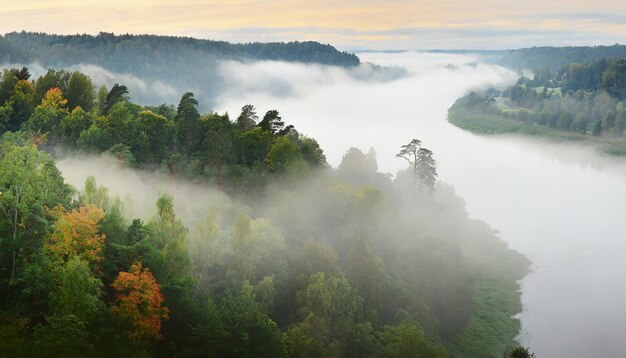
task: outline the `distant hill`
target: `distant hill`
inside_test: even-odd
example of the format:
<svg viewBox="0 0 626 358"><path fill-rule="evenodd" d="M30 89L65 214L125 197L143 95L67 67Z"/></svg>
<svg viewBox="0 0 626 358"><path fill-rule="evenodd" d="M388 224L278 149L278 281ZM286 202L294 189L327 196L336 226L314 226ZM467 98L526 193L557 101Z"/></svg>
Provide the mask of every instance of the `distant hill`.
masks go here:
<svg viewBox="0 0 626 358"><path fill-rule="evenodd" d="M0 59L9 62L40 61L44 65L62 66L81 62L102 65L114 70L126 70L130 66L146 71L152 66L167 65L185 65L191 62L210 59L263 60L273 60L343 66L355 66L360 64L358 57L353 54L338 51L333 46L311 41L303 42L291 42L234 44L229 42L197 39L189 37L182 37L147 35L117 35L102 32L96 36L90 35L58 35L28 32L12 32L0 37Z"/></svg>
<svg viewBox="0 0 626 358"><path fill-rule="evenodd" d="M109 33L101 33L97 35L60 35L26 32L12 32L0 37L0 64L27 64L38 63L44 68L69 68L80 65L95 65L116 73L133 75L148 83L158 81L166 83L178 91L176 97L187 91L194 91L205 109L210 109L217 93L228 84L229 78L225 78L218 70L218 61L233 60L244 62L250 61L269 60L348 67L358 66L361 62L356 55L339 51L332 46L311 41L282 43L258 43L236 44L225 42L182 37L147 35L116 35ZM159 100L131 89L131 97L144 104L152 104ZM78 68L93 76L88 70ZM168 102L176 99L167 97Z"/></svg>
<svg viewBox="0 0 626 358"><path fill-rule="evenodd" d="M611 46L592 46L570 47L536 47L512 50L505 51L504 55L498 62L502 65L518 69L523 69L542 70L547 68L552 71L558 71L563 67L572 63L585 63L597 60L601 58L610 58L615 57L626 58L626 45L620 45L616 44Z"/></svg>

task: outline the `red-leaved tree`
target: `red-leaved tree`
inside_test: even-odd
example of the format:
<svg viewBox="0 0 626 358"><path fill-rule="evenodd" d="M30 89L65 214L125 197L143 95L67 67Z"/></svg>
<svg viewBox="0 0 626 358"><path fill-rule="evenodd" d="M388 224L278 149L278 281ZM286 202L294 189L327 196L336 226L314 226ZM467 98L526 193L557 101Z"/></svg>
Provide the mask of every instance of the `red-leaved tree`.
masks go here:
<svg viewBox="0 0 626 358"><path fill-rule="evenodd" d="M142 268L142 264L138 262L131 266L129 272L120 272L112 285L117 293L115 303L112 311L113 315L116 319L129 327L126 333L130 339L140 342L151 339L161 339L161 333L160 332L162 320L167 319L169 310L163 304L164 299L159 286L151 272L146 268Z"/></svg>

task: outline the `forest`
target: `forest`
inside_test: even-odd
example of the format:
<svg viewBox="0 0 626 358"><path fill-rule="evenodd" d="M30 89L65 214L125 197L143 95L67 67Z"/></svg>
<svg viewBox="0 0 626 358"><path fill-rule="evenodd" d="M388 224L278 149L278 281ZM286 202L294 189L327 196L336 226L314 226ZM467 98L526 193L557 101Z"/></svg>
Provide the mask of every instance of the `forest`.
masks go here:
<svg viewBox="0 0 626 358"><path fill-rule="evenodd" d="M234 44L230 42L199 39L188 37L145 35L115 35L111 33L102 32L97 35L60 35L30 32L12 32L3 35L0 39L0 51L5 62L28 62L39 61L48 66L61 66L83 62L105 66L113 70L126 71L130 69L139 74L148 74L157 66L183 66L202 61L219 59L258 60L277 60L343 66L357 66L361 61L353 54L338 51L330 45L324 45L317 42L259 43Z"/></svg>
<svg viewBox="0 0 626 358"><path fill-rule="evenodd" d="M520 70L525 69L533 70L535 73L547 69L551 71L557 71L572 63L586 63L596 61L605 58L622 58L626 57L626 45L615 44L610 46L598 45L600 46L574 46L552 47L547 46L505 50L503 54L494 61L502 65Z"/></svg>
<svg viewBox="0 0 626 358"><path fill-rule="evenodd" d="M338 168L330 168L317 141L298 132L276 109L260 114L248 103L234 119L226 113L201 113L194 92L183 93L178 105L143 106L132 102L125 84L97 88L83 72L52 69L35 79L26 67L3 70L0 82L0 333L0 356L23 357L109 356L304 357L498 357L526 350L512 347L520 323L512 317L521 311L517 281L526 274L530 262L508 246L483 222L468 218L463 202L450 186L438 181L436 155L415 138L398 144L398 157L407 160L407 168L394 176L379 172L375 150L348 149ZM176 188L193 188L187 196L161 191L152 204L117 196L89 175L81 188L68 185L57 163L68 158L104 167L108 176L132 175L161 181Z"/></svg>
<svg viewBox="0 0 626 358"><path fill-rule="evenodd" d="M478 93L473 92L459 99L450 109L449 118L452 123L467 129L484 133L499 133L514 132L568 140L587 141L599 144L604 152L613 155L626 155L626 141L623 136L626 126L626 58L601 58L587 63L571 63L553 71L547 68L534 73L533 78L521 77L516 84L501 91L493 89Z"/></svg>
<svg viewBox="0 0 626 358"><path fill-rule="evenodd" d="M133 93L133 97L138 103L150 104L175 101L176 94L170 94L164 89L181 88L194 92L199 98L205 98L202 108L209 110L213 107L215 98L233 78L219 69L221 65L230 61L246 63L256 61L275 61L347 67L354 67L360 64L359 58L353 54L339 51L331 46L312 41L281 43L255 43L237 44L221 41L205 40L186 37L146 35L117 35L102 32L97 35L58 35L30 32L12 32L0 36L0 62L9 68L11 64L27 65L32 69L41 66L44 72L49 68L60 70L69 68L84 73L97 70L108 75L112 73L122 77L133 76L136 82L138 77L155 88L151 91ZM131 83L125 83L129 88Z"/></svg>

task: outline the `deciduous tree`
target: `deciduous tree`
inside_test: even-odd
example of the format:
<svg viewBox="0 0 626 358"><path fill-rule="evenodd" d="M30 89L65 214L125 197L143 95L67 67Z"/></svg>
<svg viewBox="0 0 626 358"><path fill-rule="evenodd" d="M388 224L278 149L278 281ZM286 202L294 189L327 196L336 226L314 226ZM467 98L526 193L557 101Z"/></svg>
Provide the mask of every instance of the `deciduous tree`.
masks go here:
<svg viewBox="0 0 626 358"><path fill-rule="evenodd" d="M93 268L103 259L102 253L105 237L105 235L100 233L98 226L99 222L104 218L104 214L103 210L91 204L78 208L68 212L62 207L56 207L53 214L57 217L54 231L47 244L48 248L56 258L64 262L75 256L87 261Z"/></svg>
<svg viewBox="0 0 626 358"><path fill-rule="evenodd" d="M79 72L73 72L70 78L67 86L66 97L68 100L68 105L70 110L80 107L86 111L91 111L94 105L95 94L93 85L89 77Z"/></svg>
<svg viewBox="0 0 626 358"><path fill-rule="evenodd" d="M70 187L64 183L60 173L49 156L32 147L22 147L8 143L0 143L0 197L0 253L0 263L4 268L2 272L10 273L11 280L15 277L17 270L18 257L22 255L28 257L40 247L43 237L47 234L48 223L45 217L44 207L53 207L60 204L68 205L71 191Z"/></svg>
<svg viewBox="0 0 626 358"><path fill-rule="evenodd" d="M131 265L129 272L120 272L112 285L116 292L116 296L115 303L112 309L113 316L119 321L127 327L125 332L130 339L139 343L151 340L156 340L161 339L161 329L162 321L168 318L168 309L163 304L164 299L159 286L151 272L147 269L142 267L141 261Z"/></svg>

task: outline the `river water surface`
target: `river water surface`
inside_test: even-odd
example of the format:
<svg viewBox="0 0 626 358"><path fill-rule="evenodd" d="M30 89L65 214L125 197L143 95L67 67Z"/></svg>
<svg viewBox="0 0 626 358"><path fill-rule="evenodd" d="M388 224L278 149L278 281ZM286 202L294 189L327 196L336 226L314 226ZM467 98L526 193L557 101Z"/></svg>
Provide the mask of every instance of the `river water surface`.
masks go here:
<svg viewBox="0 0 626 358"><path fill-rule="evenodd" d="M447 110L456 99L472 89L514 83L516 75L499 67L482 64L470 56L417 53L385 54L372 53L359 56L365 61L404 69L407 75L395 80L365 80L367 72L351 76L340 70L323 67L266 63L247 65L225 64L223 69L233 80L233 90L222 93L217 110L237 113L244 103L258 104L259 114L270 109L279 109L285 121L318 140L332 165L337 165L350 145L366 151L372 146L377 151L380 171L394 172L406 165L394 156L400 146L417 137L434 152L439 164L440 180L452 185L465 201L469 215L485 221L500 232L501 238L533 261L532 272L521 281L523 310L519 316L522 326L519 339L540 357L623 357L626 329L626 166L624 161L609 159L594 153L593 149L569 144L554 144L515 137L481 137L456 128L446 121Z"/></svg>

